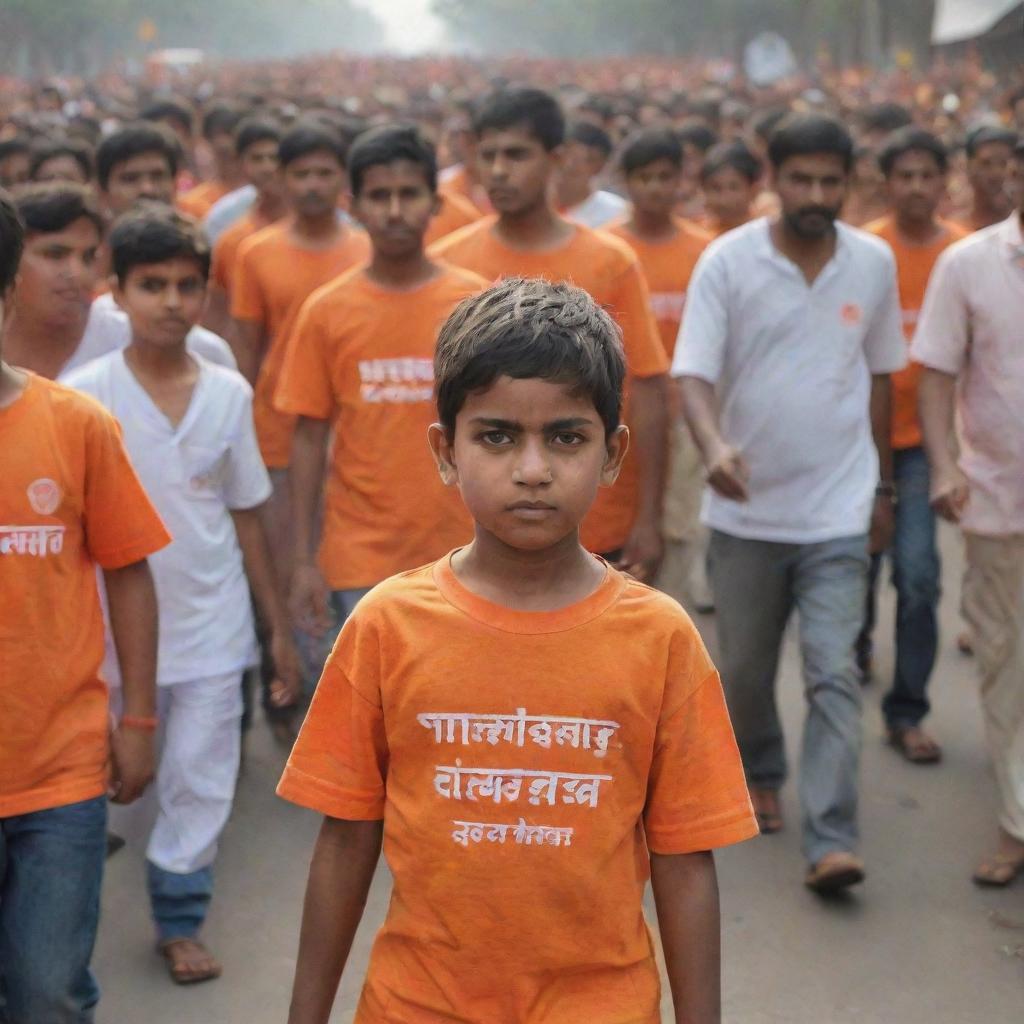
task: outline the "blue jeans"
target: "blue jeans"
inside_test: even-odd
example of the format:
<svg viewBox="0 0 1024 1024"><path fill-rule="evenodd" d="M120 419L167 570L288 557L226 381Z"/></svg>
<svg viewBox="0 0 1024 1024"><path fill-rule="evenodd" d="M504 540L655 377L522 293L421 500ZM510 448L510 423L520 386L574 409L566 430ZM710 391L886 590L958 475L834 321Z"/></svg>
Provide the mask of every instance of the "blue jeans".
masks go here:
<svg viewBox="0 0 1024 1024"><path fill-rule="evenodd" d="M89 1024L99 997L99 989L89 969L99 919L101 886L106 849L106 797L100 797L68 805L0 819L0 993L0 1020L8 1024Z"/></svg>
<svg viewBox="0 0 1024 1024"><path fill-rule="evenodd" d="M866 535L806 544L791 544L740 538L714 530L709 545L709 571L716 600L720 671L738 745L750 786L777 791L787 775L784 741L775 698L776 675L785 627L793 611L797 610L807 713L804 725L799 787L802 810L802 848L809 862L816 863L829 851L855 849L858 841L857 810L862 698L854 660L854 643L862 621L869 561Z"/></svg>
<svg viewBox="0 0 1024 1024"><path fill-rule="evenodd" d="M147 884L153 917L160 943L182 937L192 938L196 936L205 920L213 892L213 872L211 866L187 873L174 873L161 868L147 858Z"/></svg>
<svg viewBox="0 0 1024 1024"><path fill-rule="evenodd" d="M936 519L929 500L930 481L927 459L922 447L893 451L894 476L899 498L896 508L893 544L888 553L892 567L892 582L897 591L895 672L892 686L884 698L882 708L887 725L892 728L917 726L930 711L927 688L936 658L938 643L937 607L940 595L940 561L936 541ZM883 556L877 554L872 560L865 623L858 645L870 651L871 635L876 619L876 590Z"/></svg>

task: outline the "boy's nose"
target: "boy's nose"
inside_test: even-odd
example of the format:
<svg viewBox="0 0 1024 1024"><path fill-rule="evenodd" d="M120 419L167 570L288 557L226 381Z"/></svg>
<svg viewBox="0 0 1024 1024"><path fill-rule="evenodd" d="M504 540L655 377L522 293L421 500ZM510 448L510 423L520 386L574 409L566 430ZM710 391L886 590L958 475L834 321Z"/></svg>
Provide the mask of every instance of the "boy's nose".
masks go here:
<svg viewBox="0 0 1024 1024"><path fill-rule="evenodd" d="M525 445L514 471L513 482L529 487L535 487L550 483L552 479L551 466L545 450L542 445Z"/></svg>

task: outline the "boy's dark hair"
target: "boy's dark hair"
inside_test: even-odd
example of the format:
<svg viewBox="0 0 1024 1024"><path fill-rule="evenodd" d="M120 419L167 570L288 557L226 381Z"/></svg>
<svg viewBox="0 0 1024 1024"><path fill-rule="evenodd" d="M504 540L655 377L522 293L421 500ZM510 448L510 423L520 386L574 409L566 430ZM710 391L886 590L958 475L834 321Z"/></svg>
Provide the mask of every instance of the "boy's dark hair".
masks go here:
<svg viewBox="0 0 1024 1024"><path fill-rule="evenodd" d="M279 164L283 169L296 160L317 152L326 152L334 156L343 168L347 164L347 147L339 132L321 121L305 120L298 123L285 133L280 142L279 153Z"/></svg>
<svg viewBox="0 0 1024 1024"><path fill-rule="evenodd" d="M719 140L718 135L702 121L691 121L682 125L676 133L681 145L692 145L703 153L707 153Z"/></svg>
<svg viewBox="0 0 1024 1024"><path fill-rule="evenodd" d="M211 251L207 237L195 219L163 206L151 205L146 208L130 211L118 219L111 230L108 240L113 270L122 288L131 270L137 266L155 264L178 258L191 258L199 265L204 282L210 275Z"/></svg>
<svg viewBox="0 0 1024 1024"><path fill-rule="evenodd" d="M206 108L202 116L201 131L203 138L208 141L218 134L234 134L239 123L245 115L245 111L239 106L233 103L217 102Z"/></svg>
<svg viewBox="0 0 1024 1024"><path fill-rule="evenodd" d="M770 109L753 114L749 123L749 131L767 144L778 125L788 116L789 112L787 108L770 108Z"/></svg>
<svg viewBox="0 0 1024 1024"><path fill-rule="evenodd" d="M422 170L431 193L437 191L437 163L435 148L416 127L409 125L383 125L367 130L358 136L348 153L348 170L352 194L357 197L362 190L365 174L370 167L391 164L401 159L417 164Z"/></svg>
<svg viewBox="0 0 1024 1024"><path fill-rule="evenodd" d="M624 175L628 176L638 170L660 159L667 159L677 169L681 169L683 161L682 145L677 134L668 128L649 127L640 129L629 136L624 145L619 158L620 169Z"/></svg>
<svg viewBox="0 0 1024 1024"><path fill-rule="evenodd" d="M849 133L839 120L828 115L818 114L790 114L781 121L771 137L769 144L769 158L776 171L791 157L818 154L832 154L841 157L846 173L851 170L854 160L854 143Z"/></svg>
<svg viewBox="0 0 1024 1024"><path fill-rule="evenodd" d="M610 435L620 424L625 362L620 331L610 316L586 291L565 283L554 284L541 279L507 278L485 291L462 301L440 330L435 356L435 387L439 420L450 438L454 435L456 419L469 394L490 387L499 376L517 379L537 378L571 385L573 393L590 398Z"/></svg>
<svg viewBox="0 0 1024 1024"><path fill-rule="evenodd" d="M183 129L186 135L193 136L195 128L195 117L193 107L185 100L178 97L171 96L154 100L148 104L140 111L139 118L144 121L157 122L173 122Z"/></svg>
<svg viewBox="0 0 1024 1024"><path fill-rule="evenodd" d="M68 182L53 182L49 183L36 183L19 190L14 202L27 236L56 233L64 230L80 219L87 219L94 225L102 239L106 225L103 217L90 189L86 186Z"/></svg>
<svg viewBox="0 0 1024 1024"><path fill-rule="evenodd" d="M29 178L35 179L43 164L56 157L69 156L77 163L87 182L92 179L94 171L94 148L82 139L62 138L43 142L32 148Z"/></svg>
<svg viewBox="0 0 1024 1024"><path fill-rule="evenodd" d="M965 149L967 158L972 159L981 147L989 144L996 143L1007 145L1012 149L1016 147L1018 140L1016 133L1000 125L990 124L984 124L973 129L967 133L965 140Z"/></svg>
<svg viewBox="0 0 1024 1024"><path fill-rule="evenodd" d="M899 158L910 152L923 152L933 157L940 172L945 173L948 167L948 150L942 141L932 133L920 128L908 126L893 133L886 139L878 156L879 165L885 177L890 177Z"/></svg>
<svg viewBox="0 0 1024 1024"><path fill-rule="evenodd" d="M0 140L0 161L12 156L31 153L32 143L28 137L21 135L17 135L8 139Z"/></svg>
<svg viewBox="0 0 1024 1024"><path fill-rule="evenodd" d="M1024 160L1024 137L1021 137L1018 141L1014 149L1014 157L1018 160Z"/></svg>
<svg viewBox="0 0 1024 1024"><path fill-rule="evenodd" d="M708 181L713 175L726 168L731 168L740 174L752 185L759 181L763 173L763 164L759 157L740 138L714 146L707 154L701 173L702 182Z"/></svg>
<svg viewBox="0 0 1024 1024"><path fill-rule="evenodd" d="M236 155L240 157L251 147L259 143L270 141L280 144L283 133L281 126L275 122L264 117L250 117L241 121L237 127L234 139Z"/></svg>
<svg viewBox="0 0 1024 1024"><path fill-rule="evenodd" d="M862 132L874 132L883 133L887 135L911 125L913 121L911 113L906 107L898 103L889 101L870 105L861 111L858 118L860 128Z"/></svg>
<svg viewBox="0 0 1024 1024"><path fill-rule="evenodd" d="M172 176L176 175L182 160L182 152L178 140L168 128L159 122L134 122L116 130L100 142L96 152L96 162L97 180L100 188L106 190L115 167L135 157L148 153L159 153L167 162Z"/></svg>
<svg viewBox="0 0 1024 1024"><path fill-rule="evenodd" d="M24 246L25 229L13 200L8 193L0 188L0 298L5 297L13 285L16 278Z"/></svg>
<svg viewBox="0 0 1024 1024"><path fill-rule="evenodd" d="M584 121L580 121L570 124L565 137L567 142L574 142L599 151L605 160L610 156L614 148L612 140L608 133L600 127L590 122Z"/></svg>
<svg viewBox="0 0 1024 1024"><path fill-rule="evenodd" d="M524 127L549 152L561 145L565 140L566 127L564 114L558 100L546 91L531 87L509 87L495 92L483 100L475 114L473 124L474 133L478 138L488 131Z"/></svg>

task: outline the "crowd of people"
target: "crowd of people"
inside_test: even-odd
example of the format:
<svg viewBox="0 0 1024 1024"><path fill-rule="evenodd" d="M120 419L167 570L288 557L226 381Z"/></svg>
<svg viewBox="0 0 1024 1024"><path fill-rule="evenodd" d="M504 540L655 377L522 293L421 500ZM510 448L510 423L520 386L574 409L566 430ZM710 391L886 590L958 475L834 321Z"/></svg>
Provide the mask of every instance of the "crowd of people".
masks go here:
<svg viewBox="0 0 1024 1024"><path fill-rule="evenodd" d="M972 876L978 885L1005 886L1024 874L1024 86L989 74L976 60L872 74L819 65L800 78L758 87L716 62L320 59L201 69L167 87L113 71L90 81L0 82L0 1022L11 1024L90 1022L100 991L90 971L104 860L146 815L146 885L160 954L177 984L216 979L223 968L202 939L219 839L230 817L246 729L267 727L290 756L278 793L325 816L310 870L290 1022L326 1022L382 845L395 881L390 911L374 948L357 1020L658 1020L659 982L640 906L650 876L678 1021L719 1020L718 914L713 849L782 829L787 762L774 691L784 631L796 612L806 706L798 775L806 886L826 897L865 880L857 822L863 684L871 677L875 602L885 561L897 594L894 671L882 705L888 742L912 765L939 763L943 747L927 726L941 577L936 520L960 524L966 546L962 647L974 653L998 799L998 834ZM717 669L682 607L716 616Z"/></svg>

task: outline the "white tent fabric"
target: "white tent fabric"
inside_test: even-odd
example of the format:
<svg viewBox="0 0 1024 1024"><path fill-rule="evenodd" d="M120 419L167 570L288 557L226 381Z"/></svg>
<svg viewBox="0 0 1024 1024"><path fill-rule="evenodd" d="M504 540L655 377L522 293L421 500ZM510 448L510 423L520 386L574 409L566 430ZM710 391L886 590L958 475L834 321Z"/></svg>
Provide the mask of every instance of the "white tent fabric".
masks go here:
<svg viewBox="0 0 1024 1024"><path fill-rule="evenodd" d="M931 40L937 46L968 40L986 33L1015 8L1021 5L1020 0L937 0Z"/></svg>

